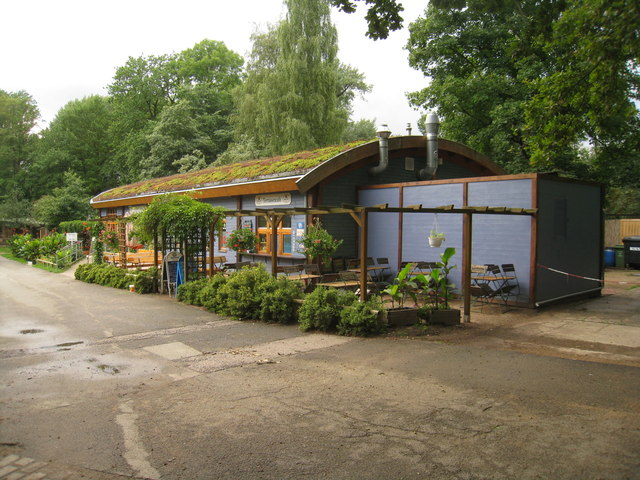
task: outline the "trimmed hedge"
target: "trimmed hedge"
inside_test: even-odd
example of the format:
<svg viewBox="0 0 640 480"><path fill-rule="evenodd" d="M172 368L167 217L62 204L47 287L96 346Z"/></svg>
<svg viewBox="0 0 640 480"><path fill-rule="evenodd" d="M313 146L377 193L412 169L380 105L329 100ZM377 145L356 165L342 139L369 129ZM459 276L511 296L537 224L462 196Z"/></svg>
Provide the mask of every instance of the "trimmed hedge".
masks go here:
<svg viewBox="0 0 640 480"><path fill-rule="evenodd" d="M157 291L157 285L158 271L155 267L145 271L137 270L131 272L108 264L81 264L76 270L74 274L76 279L88 283L94 283L105 286L121 289L127 289L131 284L135 285L135 291L142 294Z"/></svg>

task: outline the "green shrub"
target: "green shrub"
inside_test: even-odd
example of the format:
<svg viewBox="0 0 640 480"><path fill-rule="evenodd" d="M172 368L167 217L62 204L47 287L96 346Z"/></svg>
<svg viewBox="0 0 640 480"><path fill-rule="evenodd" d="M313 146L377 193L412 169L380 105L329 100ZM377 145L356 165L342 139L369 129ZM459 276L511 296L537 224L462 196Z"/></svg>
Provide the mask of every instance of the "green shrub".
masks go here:
<svg viewBox="0 0 640 480"><path fill-rule="evenodd" d="M112 265L105 264L98 272L95 277L95 283L105 286L122 289L127 288L133 278L128 278L128 273L125 269L118 268Z"/></svg>
<svg viewBox="0 0 640 480"><path fill-rule="evenodd" d="M217 294L219 303L217 312L238 319L258 319L261 305L260 290L259 286L263 283L268 282L272 279L271 275L267 272L263 266L248 268L246 267L230 275L224 285L219 288Z"/></svg>
<svg viewBox="0 0 640 480"><path fill-rule="evenodd" d="M86 227L94 224L94 222L89 222L82 220L73 220L71 221L64 221L59 223L59 228L61 232L71 232L80 233L85 231Z"/></svg>
<svg viewBox="0 0 640 480"><path fill-rule="evenodd" d="M21 257L29 261L34 261L41 256L40 249L41 243L39 239L34 239L25 243L22 248L22 253Z"/></svg>
<svg viewBox="0 0 640 480"><path fill-rule="evenodd" d="M220 288L226 284L227 278L221 274L216 274L208 280L204 287L200 291L199 296L195 299L196 305L199 304L211 311L216 312L220 312L222 308L221 307L224 303L223 299L220 295Z"/></svg>
<svg viewBox="0 0 640 480"><path fill-rule="evenodd" d="M362 336L375 335L386 331L386 325L379 312L383 311L383 305L380 297L374 296L363 302L355 302L351 305L343 309L340 313L340 319L337 325L337 330L340 335L353 336Z"/></svg>
<svg viewBox="0 0 640 480"><path fill-rule="evenodd" d="M335 328L340 317L341 311L343 307L354 303L357 299L356 295L352 292L335 289L330 289L322 287L317 287L314 291L305 297L304 303L300 308L298 312L299 322L300 329L304 331L315 329L326 331Z"/></svg>
<svg viewBox="0 0 640 480"><path fill-rule="evenodd" d="M10 238L8 242L12 253L15 257L24 258L23 253L24 246L29 242L33 240L32 235L28 234L18 234Z"/></svg>
<svg viewBox="0 0 640 480"><path fill-rule="evenodd" d="M260 304L259 315L260 320L267 322L284 323L282 324L290 323L294 320L295 308L294 298L295 300L303 297L302 285L298 282L290 280L285 277L280 277L276 278L270 277L270 280L263 283L258 287L258 293L261 300Z"/></svg>
<svg viewBox="0 0 640 480"><path fill-rule="evenodd" d="M135 285L136 292L141 293L148 293L154 291L158 274L157 269L152 268L147 271L137 270L131 273L123 269L107 264L92 264L79 265L74 274L76 279L88 283L94 283L105 286L122 289L127 289L131 285Z"/></svg>
<svg viewBox="0 0 640 480"><path fill-rule="evenodd" d="M54 233L40 239L40 250L39 252L40 256L51 257L55 255L58 251L63 249L66 245L66 236L60 233Z"/></svg>
<svg viewBox="0 0 640 480"><path fill-rule="evenodd" d="M201 291L206 287L210 279L204 278L193 281L186 282L178 287L177 296L178 301L192 305L202 306L201 299L200 300Z"/></svg>
<svg viewBox="0 0 640 480"><path fill-rule="evenodd" d="M157 292L157 289L159 273L158 268L152 267L145 271L141 270L136 270L136 275L135 279L133 283L135 286L135 291L141 294L152 293Z"/></svg>

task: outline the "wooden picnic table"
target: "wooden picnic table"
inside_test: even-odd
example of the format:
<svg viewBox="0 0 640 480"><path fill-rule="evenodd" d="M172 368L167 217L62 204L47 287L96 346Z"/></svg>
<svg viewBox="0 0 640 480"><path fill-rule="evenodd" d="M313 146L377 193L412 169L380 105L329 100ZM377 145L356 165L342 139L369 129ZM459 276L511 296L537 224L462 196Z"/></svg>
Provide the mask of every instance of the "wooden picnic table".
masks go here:
<svg viewBox="0 0 640 480"><path fill-rule="evenodd" d="M315 285L318 286L322 286L330 288L356 288L360 286L360 282L353 280L345 281L337 280L339 281L325 282L320 282Z"/></svg>

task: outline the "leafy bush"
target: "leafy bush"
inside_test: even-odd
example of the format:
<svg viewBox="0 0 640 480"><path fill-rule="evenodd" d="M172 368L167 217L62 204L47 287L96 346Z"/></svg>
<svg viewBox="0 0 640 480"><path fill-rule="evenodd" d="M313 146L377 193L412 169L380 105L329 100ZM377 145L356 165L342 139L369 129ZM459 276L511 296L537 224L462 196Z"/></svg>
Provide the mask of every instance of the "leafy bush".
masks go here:
<svg viewBox="0 0 640 480"><path fill-rule="evenodd" d="M66 236L60 233L54 233L40 239L40 256L50 257L55 255L59 250L63 249L66 245Z"/></svg>
<svg viewBox="0 0 640 480"><path fill-rule="evenodd" d="M40 250L41 244L40 240L36 239L28 241L22 246L21 254L20 256L25 259L30 261L34 261L41 256Z"/></svg>
<svg viewBox="0 0 640 480"><path fill-rule="evenodd" d="M220 301L220 310L215 310L219 313L230 316L237 319L259 319L259 316L261 304L260 285L271 280L271 275L267 272L263 266L249 268L246 267L230 275L224 285L219 288L217 293Z"/></svg>
<svg viewBox="0 0 640 480"><path fill-rule="evenodd" d="M80 233L84 231L88 225L88 221L78 220L74 220L70 221L66 221L60 222L59 227L60 231L65 232L71 232Z"/></svg>
<svg viewBox="0 0 640 480"><path fill-rule="evenodd" d="M202 290L206 287L210 280L206 278L196 280L187 282L178 287L177 296L177 300L184 303L192 305L202 306L201 295Z"/></svg>
<svg viewBox="0 0 640 480"><path fill-rule="evenodd" d="M157 288L159 275L159 271L157 267L152 267L145 271L141 270L136 270L136 275L135 280L133 283L135 286L135 291L141 294L157 292Z"/></svg>
<svg viewBox="0 0 640 480"><path fill-rule="evenodd" d="M220 274L215 275L209 279L201 279L185 283L179 287L177 296L178 300L188 304L203 306L211 311L239 319L249 319L262 320L267 322L288 323L294 321L295 311L294 299L303 297L302 288L299 282L292 281L284 277L274 278L261 266L252 268L245 268L226 277Z"/></svg>
<svg viewBox="0 0 640 480"><path fill-rule="evenodd" d="M291 323L294 319L295 314L294 305L294 299L302 298L303 294L302 285L298 282L290 280L285 277L280 277L276 278L270 277L270 280L261 284L258 289L258 293L261 300L259 312L259 317L262 321L280 323Z"/></svg>
<svg viewBox="0 0 640 480"><path fill-rule="evenodd" d="M340 319L337 326L338 333L342 335L351 336L365 336L378 334L386 331L386 325L379 312L383 311L383 306L381 298L377 296L373 296L364 302L355 302L350 306L343 309L340 313Z"/></svg>
<svg viewBox="0 0 640 480"><path fill-rule="evenodd" d="M10 238L8 242L12 253L15 257L24 258L23 254L24 246L29 242L33 240L32 235L28 234L18 234Z"/></svg>
<svg viewBox="0 0 640 480"><path fill-rule="evenodd" d="M127 289L131 284L135 285L136 292L141 293L148 293L154 290L157 280L158 270L154 268L145 271L137 270L133 272L127 272L127 271L108 264L81 264L76 270L74 274L76 279L88 283L94 283L105 286L122 289Z"/></svg>
<svg viewBox="0 0 640 480"><path fill-rule="evenodd" d="M210 278L200 292L195 304L204 306L206 308L210 311L217 312L221 312L224 301L219 294L221 287L226 284L227 278L221 274L217 274Z"/></svg>
<svg viewBox="0 0 640 480"><path fill-rule="evenodd" d="M336 326L341 314L342 307L350 305L357 301L357 297L354 293L336 289L328 289L324 287L317 287L314 291L305 297L304 303L300 308L298 313L300 329L304 331L315 329L326 331L332 329Z"/></svg>

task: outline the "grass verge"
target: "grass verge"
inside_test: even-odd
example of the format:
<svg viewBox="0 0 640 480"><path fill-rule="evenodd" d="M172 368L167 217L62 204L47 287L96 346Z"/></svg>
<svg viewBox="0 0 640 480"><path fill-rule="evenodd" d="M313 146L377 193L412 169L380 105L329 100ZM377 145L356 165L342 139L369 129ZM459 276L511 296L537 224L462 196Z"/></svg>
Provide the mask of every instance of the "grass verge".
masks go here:
<svg viewBox="0 0 640 480"><path fill-rule="evenodd" d="M23 258L17 257L12 254L10 248L5 246L0 246L0 256L4 257L10 260L18 262L18 263L27 264L27 260ZM60 273L65 271L67 269L61 269L56 267L52 267L48 265L34 263L34 267L51 272L56 273Z"/></svg>

